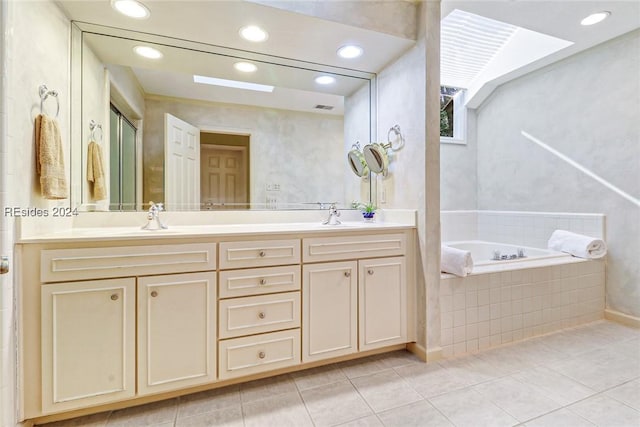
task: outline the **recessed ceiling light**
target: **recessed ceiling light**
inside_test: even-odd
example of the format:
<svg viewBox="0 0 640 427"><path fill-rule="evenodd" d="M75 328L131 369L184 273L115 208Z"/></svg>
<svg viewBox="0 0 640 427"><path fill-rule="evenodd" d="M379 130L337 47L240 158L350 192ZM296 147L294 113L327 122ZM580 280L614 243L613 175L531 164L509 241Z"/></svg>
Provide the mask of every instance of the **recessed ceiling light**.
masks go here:
<svg viewBox="0 0 640 427"><path fill-rule="evenodd" d="M315 78L315 82L322 85L326 85L334 83L336 80L334 77L326 75L322 75L324 76L319 76Z"/></svg>
<svg viewBox="0 0 640 427"><path fill-rule="evenodd" d="M234 88L251 90L265 92L273 92L274 86L265 85L247 82L232 80L223 79L211 77L204 76L194 75L194 82L199 83Z"/></svg>
<svg viewBox="0 0 640 427"><path fill-rule="evenodd" d="M251 25L243 27L239 30L239 34L245 39L249 41L256 42L260 42L264 41L268 39L268 33L259 27L254 25Z"/></svg>
<svg viewBox="0 0 640 427"><path fill-rule="evenodd" d="M129 17L137 19L145 19L150 16L150 12L148 8L141 3L135 0L111 0L111 4L114 9L123 14Z"/></svg>
<svg viewBox="0 0 640 427"><path fill-rule="evenodd" d="M608 11L602 11L600 12L594 13L588 16L581 21L581 25L586 26L593 25L602 21L612 14Z"/></svg>
<svg viewBox="0 0 640 427"><path fill-rule="evenodd" d="M237 62L234 64L234 68L239 71L249 73L254 72L257 70L257 66L255 64L246 62Z"/></svg>
<svg viewBox="0 0 640 427"><path fill-rule="evenodd" d="M355 45L346 45L341 47L337 50L337 54L341 57L347 59L351 59L356 58L362 55L364 50L360 47Z"/></svg>
<svg viewBox="0 0 640 427"><path fill-rule="evenodd" d="M135 46L133 49L135 53L146 58L151 59L159 59L163 57L163 54L159 51L158 50L148 46Z"/></svg>

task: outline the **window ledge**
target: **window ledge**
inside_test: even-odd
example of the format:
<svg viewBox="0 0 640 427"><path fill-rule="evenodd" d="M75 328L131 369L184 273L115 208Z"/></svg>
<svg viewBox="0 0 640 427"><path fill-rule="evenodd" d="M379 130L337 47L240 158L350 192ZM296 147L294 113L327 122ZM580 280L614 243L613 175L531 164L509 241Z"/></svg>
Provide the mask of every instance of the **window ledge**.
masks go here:
<svg viewBox="0 0 640 427"><path fill-rule="evenodd" d="M465 145L467 145L467 144L466 140L461 139L457 139L449 137L441 137L440 139L440 143L443 144Z"/></svg>

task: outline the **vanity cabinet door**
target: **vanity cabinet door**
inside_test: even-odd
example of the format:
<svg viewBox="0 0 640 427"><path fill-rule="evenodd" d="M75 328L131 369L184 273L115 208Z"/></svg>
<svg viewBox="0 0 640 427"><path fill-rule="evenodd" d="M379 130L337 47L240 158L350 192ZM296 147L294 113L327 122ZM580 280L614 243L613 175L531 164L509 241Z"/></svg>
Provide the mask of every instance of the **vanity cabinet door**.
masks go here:
<svg viewBox="0 0 640 427"><path fill-rule="evenodd" d="M144 277L138 280L138 394L143 395L211 382L216 379L216 279L215 272L206 272Z"/></svg>
<svg viewBox="0 0 640 427"><path fill-rule="evenodd" d="M405 257L392 257L359 261L359 351L364 351L386 346L405 343L407 339L407 291Z"/></svg>
<svg viewBox="0 0 640 427"><path fill-rule="evenodd" d="M127 278L43 285L41 289L42 365L42 410L44 414L111 402L134 396L135 392L135 279Z"/></svg>
<svg viewBox="0 0 640 427"><path fill-rule="evenodd" d="M303 265L303 362L319 360L357 352L357 261Z"/></svg>

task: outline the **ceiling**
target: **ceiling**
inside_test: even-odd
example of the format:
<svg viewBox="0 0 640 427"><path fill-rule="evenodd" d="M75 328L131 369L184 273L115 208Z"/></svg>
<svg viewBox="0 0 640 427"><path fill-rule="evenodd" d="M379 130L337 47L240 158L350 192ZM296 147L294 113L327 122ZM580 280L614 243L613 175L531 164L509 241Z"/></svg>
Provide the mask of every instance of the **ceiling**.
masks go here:
<svg viewBox="0 0 640 427"><path fill-rule="evenodd" d="M141 88L148 94L218 102L246 104L327 114L343 114L343 97L348 96L369 80L337 76L337 84L322 87L313 81L319 73L312 70L335 66L334 72L341 75L357 74L354 70L375 73L414 44L413 40L299 14L280 9L245 1L192 1L142 0L152 13L148 19L138 20L126 17L115 11L108 0L63 0L58 2L71 20L151 34L158 34L177 39L236 49L231 58L162 47L165 56L159 61L149 61L137 57L132 53L133 41L112 38L86 37L87 42L103 63L130 66L140 82ZM236 80L275 85L276 89L269 94L192 83L193 74ZM297 69L271 65L268 58L258 62L259 71L252 74L239 73L231 67L238 57L249 58L256 53L269 55L274 63L293 59ZM269 39L262 43L252 43L241 38L237 32L245 25L258 25L269 33ZM363 47L365 55L353 60L341 59L336 53L339 47L350 43ZM317 104L334 106L333 110L319 110L314 108Z"/></svg>
<svg viewBox="0 0 640 427"><path fill-rule="evenodd" d="M443 19L456 9L471 13L571 42L571 45L519 68L497 77L486 83L472 104L466 105L475 109L486 98L493 88L515 78L626 33L640 28L640 1L618 1L614 0L596 1L555 0L551 1L525 0L471 1L443 0L441 14ZM610 11L612 16L600 23L590 26L581 26L580 21L587 16L598 11Z"/></svg>
<svg viewBox="0 0 640 427"><path fill-rule="evenodd" d="M119 14L110 5L109 0L60 0L59 3L69 18L74 20L153 34L160 34L179 39L238 49L239 54L263 53L278 59L292 59L305 62L303 68L321 68L320 64L343 69L347 75L352 70L376 73L415 44L414 40L313 17L246 1L142 0L151 11L151 18L144 20L135 20ZM640 1L538 1L530 0L470 1L444 0L442 4L442 17L447 16L454 8L573 42L569 47L495 79L491 83L494 87L533 70L640 27ZM134 70L146 92L159 95L188 97L198 92L204 98L225 102L247 103L251 95L242 90L230 91L226 89L216 92L216 88L194 88L192 83L186 81L185 76L196 73L184 67L194 61L184 61L163 70L139 63ZM274 91L271 97L274 108L284 108L286 100L301 97L303 105L292 110L330 102L316 97L318 87L309 86L288 88L293 91ZM259 25L270 33L267 42L257 44L240 39L238 29L249 24ZM354 43L363 47L366 54L355 60L345 60L336 55L337 48L348 43ZM588 27L581 26L579 21L593 11L609 10L613 14L602 23ZM111 62L125 64L125 57L130 55L130 50L107 48ZM322 96L337 96L335 103L354 88L344 84L341 91L321 88ZM186 82L183 89L176 88L174 82ZM264 80L265 75L248 78L254 81ZM262 104L268 104L272 101L263 98ZM214 67L219 73L222 67ZM121 54L122 58L113 58Z"/></svg>

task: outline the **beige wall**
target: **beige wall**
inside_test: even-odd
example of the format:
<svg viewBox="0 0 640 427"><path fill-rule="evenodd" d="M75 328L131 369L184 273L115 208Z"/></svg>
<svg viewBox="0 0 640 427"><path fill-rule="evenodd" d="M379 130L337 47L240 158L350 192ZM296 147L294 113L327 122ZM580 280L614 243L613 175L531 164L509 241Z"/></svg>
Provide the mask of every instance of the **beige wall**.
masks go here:
<svg viewBox="0 0 640 427"><path fill-rule="evenodd" d="M67 174L70 169L69 141L70 81L69 76L70 22L52 1L29 2L21 1L2 2L3 61L2 68L4 108L2 112L6 125L0 136L3 140L2 183L0 191L6 190L2 196L4 207L36 207L49 209L55 206L68 205L69 201L46 201L40 195L39 180L35 172L34 119L40 111L38 88L42 83L59 92L60 110L58 120L64 145ZM0 311L1 315L0 332L0 389L2 405L0 424L9 426L14 425L17 408L15 397L15 351L16 345L13 327L15 321L14 300L16 285L13 274L2 276L0 290ZM6 217L5 229L1 230L4 251L2 255L8 255L13 261L14 220ZM46 111L55 114L55 100L49 99L45 104ZM51 228L56 228L57 221L52 219L46 224ZM11 271L16 271L12 264Z"/></svg>
<svg viewBox="0 0 640 427"><path fill-rule="evenodd" d="M146 104L143 147L144 185L144 200L163 201L164 145L164 114L169 113L205 131L212 131L250 134L251 202L265 205L267 197L276 198L279 205L286 203L325 202L342 201L344 196L343 169L346 165L343 149L343 137L344 119L340 116L305 113L239 105L193 102L164 98L146 98ZM280 184L280 191L267 191L265 186L270 183Z"/></svg>
<svg viewBox="0 0 640 427"><path fill-rule="evenodd" d="M422 2L419 9L419 36L415 46L378 74L378 112L377 127L378 141L387 142L388 129L396 124L400 125L405 141L405 148L395 152L389 151L390 157L389 173L387 177L377 176L377 199L380 207L417 209L418 213L418 248L419 252L417 278L417 332L418 344L430 351L438 351L440 345L439 294L439 247L440 243L439 222L439 136L427 131L436 127L434 112L426 108L428 102L436 103L439 92L439 37L440 5L438 1Z"/></svg>

